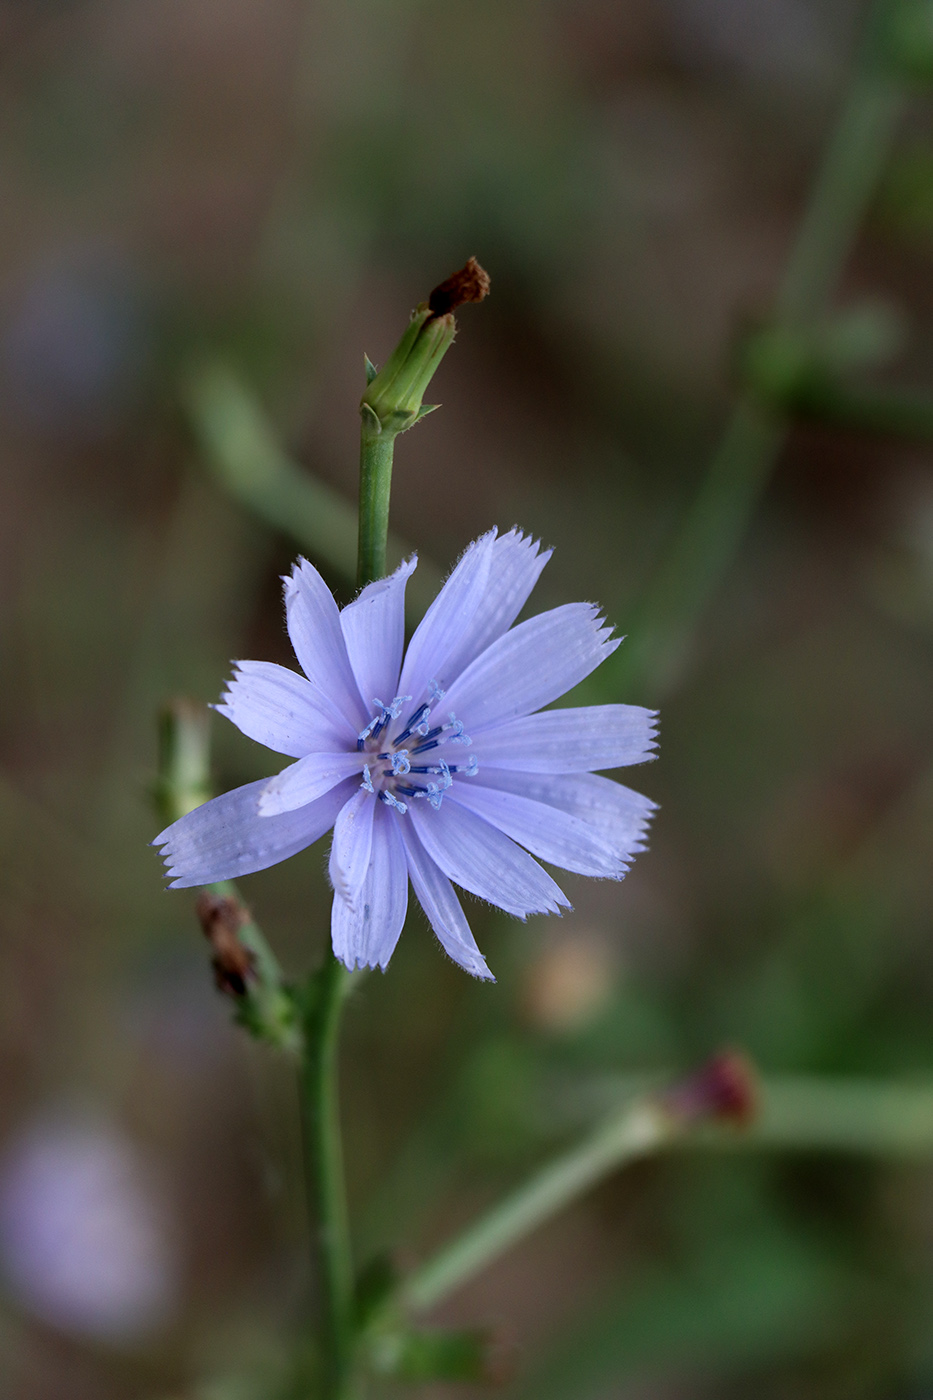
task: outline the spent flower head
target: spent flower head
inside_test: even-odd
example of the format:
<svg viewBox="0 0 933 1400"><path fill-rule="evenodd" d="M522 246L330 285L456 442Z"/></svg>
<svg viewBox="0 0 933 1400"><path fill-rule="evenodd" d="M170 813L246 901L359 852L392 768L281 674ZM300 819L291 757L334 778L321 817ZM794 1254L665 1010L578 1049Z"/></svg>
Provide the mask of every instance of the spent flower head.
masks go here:
<svg viewBox="0 0 933 1400"><path fill-rule="evenodd" d="M591 603L566 604L512 626L549 558L536 542L514 529L501 537L494 529L470 545L404 648L404 596L415 558L366 588L342 611L316 568L302 559L284 581L288 632L304 676L269 662L240 661L218 708L246 735L296 760L277 775L236 789L181 817L157 837L174 887L196 886L242 876L285 860L335 828L328 867L333 888L332 933L334 952L347 966L387 966L406 918L409 881L440 942L452 958L474 976L490 979L453 884L520 918L570 907L567 898L538 860L589 876L621 879L642 843L655 804L596 772L653 758L657 715L641 707L619 704L543 710L593 671L619 645Z"/></svg>

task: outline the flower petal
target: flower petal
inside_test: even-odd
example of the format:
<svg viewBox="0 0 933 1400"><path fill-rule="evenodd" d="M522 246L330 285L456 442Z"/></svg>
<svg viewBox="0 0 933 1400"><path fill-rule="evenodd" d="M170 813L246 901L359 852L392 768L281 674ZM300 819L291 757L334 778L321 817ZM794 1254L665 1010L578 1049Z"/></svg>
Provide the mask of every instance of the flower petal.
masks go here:
<svg viewBox="0 0 933 1400"><path fill-rule="evenodd" d="M334 751L354 740L358 731L340 714L326 696L302 676L275 663L256 661L235 662L235 673L215 710L229 719L247 736L277 752L298 758L315 751Z"/></svg>
<svg viewBox="0 0 933 1400"><path fill-rule="evenodd" d="M513 719L484 731L476 752L481 765L531 772L567 773L607 769L641 762L653 757L656 746L657 712L637 706L616 704L553 710Z"/></svg>
<svg viewBox="0 0 933 1400"><path fill-rule="evenodd" d="M463 807L445 801L437 811L419 802L411 802L408 809L416 832L426 852L454 883L522 919L533 913L558 912L561 906L569 907L569 902L554 881L530 856L499 830Z"/></svg>
<svg viewBox="0 0 933 1400"><path fill-rule="evenodd" d="M556 775L514 772L489 767L482 770L480 777L484 787L518 794L533 801L546 804L586 822L610 849L626 864L635 853L645 849L644 837L657 805L649 798L610 779L591 774Z"/></svg>
<svg viewBox="0 0 933 1400"><path fill-rule="evenodd" d="M404 563L389 577L370 584L362 590L358 597L340 613L340 621L352 669L365 706L376 697L388 703L396 696L404 644L404 611L406 583L418 563L416 557Z"/></svg>
<svg viewBox="0 0 933 1400"><path fill-rule="evenodd" d="M336 896L355 908L369 869L372 846L374 811L377 799L365 789L358 789L337 815L329 861L329 874Z"/></svg>
<svg viewBox="0 0 933 1400"><path fill-rule="evenodd" d="M547 804L517 794L482 786L475 780L457 784L445 800L472 811L542 860L580 874L595 877L621 879L626 869L623 859L610 846L599 831L582 819Z"/></svg>
<svg viewBox="0 0 933 1400"><path fill-rule="evenodd" d="M451 684L476 657L510 628L527 600L551 555L551 549L540 553L540 542L514 528L506 534L495 539L491 546L489 572L485 591L465 633L454 650L444 662L445 672Z"/></svg>
<svg viewBox="0 0 933 1400"><path fill-rule="evenodd" d="M437 937L450 957L473 976L483 980L495 980L478 948L453 887L422 846L413 827L403 819L399 827L406 853L409 874L414 891Z"/></svg>
<svg viewBox="0 0 933 1400"><path fill-rule="evenodd" d="M336 787L313 803L275 817L265 818L258 815L258 802L267 780L261 779L210 800L166 828L151 844L159 846L174 888L184 888L237 878L285 860L316 841L332 826L340 810L354 791L350 783Z"/></svg>
<svg viewBox="0 0 933 1400"><path fill-rule="evenodd" d="M343 780L362 772L367 755L356 751L331 753L312 753L285 768L273 778L265 780L259 803L259 814L266 819L296 809L314 801Z"/></svg>
<svg viewBox="0 0 933 1400"><path fill-rule="evenodd" d="M359 692L346 649L337 605L330 590L317 570L306 559L299 559L291 574L283 580L288 632L298 661L309 680L327 697L359 732L369 717Z"/></svg>
<svg viewBox="0 0 933 1400"><path fill-rule="evenodd" d="M399 683L399 692L412 695L415 707L420 703L431 680L436 679L444 684L447 660L467 634L487 588L495 531L491 531L470 544L418 626L408 646Z"/></svg>
<svg viewBox="0 0 933 1400"><path fill-rule="evenodd" d="M335 893L332 914L332 941L335 955L351 970L355 967L386 967L396 945L405 921L408 899L408 867L403 844L398 828L400 818L383 804L375 802L374 807L370 864L362 889L353 907L345 900Z"/></svg>
<svg viewBox="0 0 933 1400"><path fill-rule="evenodd" d="M516 626L486 649L465 671L446 694L443 707L457 714L471 735L512 718L528 714L552 702L582 680L615 650L621 639L611 640L611 628L603 624L595 605L580 603L565 605L536 616Z"/></svg>

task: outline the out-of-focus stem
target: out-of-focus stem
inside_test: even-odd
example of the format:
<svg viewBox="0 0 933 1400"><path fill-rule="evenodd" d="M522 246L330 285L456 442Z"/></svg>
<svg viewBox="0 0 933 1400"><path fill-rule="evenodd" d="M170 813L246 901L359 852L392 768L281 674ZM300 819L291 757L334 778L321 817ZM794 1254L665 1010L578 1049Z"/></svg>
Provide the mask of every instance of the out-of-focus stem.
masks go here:
<svg viewBox="0 0 933 1400"><path fill-rule="evenodd" d="M789 406L796 418L833 427L869 433L888 434L921 442L933 442L933 395L919 391L860 384L856 385L827 380L813 385L793 395Z"/></svg>
<svg viewBox="0 0 933 1400"><path fill-rule="evenodd" d="M828 144L795 239L775 305L776 323L791 328L812 323L826 310L883 169L904 103L904 87L881 69L872 51L873 26L870 22L861 58Z"/></svg>
<svg viewBox="0 0 933 1400"><path fill-rule="evenodd" d="M349 581L355 577L358 536L357 518L351 503L288 456L252 392L232 369L220 361L210 359L190 369L182 384L183 401L206 464L219 485L254 515L291 538L317 561ZM413 617L420 617L442 581L439 568L431 561L422 557L406 591ZM388 552L397 560L413 551L405 541L389 535Z"/></svg>
<svg viewBox="0 0 933 1400"><path fill-rule="evenodd" d="M653 700L675 679L695 625L733 559L786 437L785 420L746 397L734 409L704 480L640 605L628 623L629 639L603 673L602 683L630 695L650 694ZM792 249L775 305L775 326L796 330L822 317L835 290L886 157L904 99L903 88L880 70L870 50L871 32L826 151Z"/></svg>
<svg viewBox="0 0 933 1400"><path fill-rule="evenodd" d="M673 1119L662 1112L655 1100L645 1098L604 1124L575 1148L556 1159L471 1226L412 1275L403 1286L399 1300L410 1309L423 1310L432 1307L610 1173L629 1162L658 1150L678 1130Z"/></svg>
<svg viewBox="0 0 933 1400"><path fill-rule="evenodd" d="M700 1148L720 1150L831 1151L888 1157L933 1158L933 1085L825 1079L801 1076L764 1078L757 1085L758 1112L741 1130L718 1123L704 1123L670 1114L654 1093L637 1097L518 1188L418 1269L404 1284L397 1300L414 1311L433 1307L593 1186L629 1163L664 1150Z"/></svg>
<svg viewBox="0 0 933 1400"><path fill-rule="evenodd" d="M696 624L736 552L783 443L786 431L779 417L747 400L736 406L696 496L670 550L629 625L629 636L610 663L613 671L598 678L599 686L616 694L649 693L654 701L677 679Z"/></svg>

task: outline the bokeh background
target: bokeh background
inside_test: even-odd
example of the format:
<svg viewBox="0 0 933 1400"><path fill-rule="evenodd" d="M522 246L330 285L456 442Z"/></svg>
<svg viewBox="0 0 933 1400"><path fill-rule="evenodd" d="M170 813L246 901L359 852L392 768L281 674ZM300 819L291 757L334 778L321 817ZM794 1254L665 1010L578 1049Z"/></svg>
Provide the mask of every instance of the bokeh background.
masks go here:
<svg viewBox="0 0 933 1400"><path fill-rule="evenodd" d="M5 0L0 6L0 930L0 1396L26 1400L269 1400L309 1303L296 1102L291 1072L229 1025L187 892L166 894L153 851L157 709L171 695L215 700L235 656L290 661L277 582L300 546L226 491L191 424L191 366L222 361L239 375L304 473L354 501L363 351L381 363L417 301L472 253L491 271L493 296L461 313L459 338L434 382L443 408L398 443L392 525L442 571L480 531L518 523L556 548L534 604L596 598L623 632L701 479L733 397L736 335L767 311L850 68L863 8L846 0L194 0ZM930 940L933 629L933 472L924 442L812 424L793 428L748 531L688 649L635 696L663 706L661 760L631 775L661 806L650 848L621 887L568 878L574 913L521 926L473 903L470 918L499 982L476 986L445 959L415 911L387 975L368 978L347 1013L344 1086L352 1203L361 1258L393 1245L412 1262L605 1108L631 1076L676 1070L733 1043L768 1071L922 1080L933 1075L933 947ZM933 1395L933 1169L850 1154L694 1153L645 1164L610 1181L449 1301L437 1320L493 1325L509 1362L505 1394L547 1400L837 1399ZM888 378L923 389L933 374L933 103L915 90L840 292L841 305L869 297L897 332ZM314 967L329 926L323 846L242 883L245 896L292 976ZM213 780L220 791L269 772L269 755L216 721ZM345 601L353 567L320 560Z"/></svg>

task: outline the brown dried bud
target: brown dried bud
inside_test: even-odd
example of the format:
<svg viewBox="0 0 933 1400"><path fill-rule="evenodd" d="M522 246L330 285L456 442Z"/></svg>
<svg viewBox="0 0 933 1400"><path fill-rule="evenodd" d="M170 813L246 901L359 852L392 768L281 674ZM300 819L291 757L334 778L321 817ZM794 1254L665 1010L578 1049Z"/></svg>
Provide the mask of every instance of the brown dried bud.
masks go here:
<svg viewBox="0 0 933 1400"><path fill-rule="evenodd" d="M666 1090L661 1096L661 1104L665 1111L682 1122L694 1124L703 1121L730 1122L738 1127L747 1126L756 1116L759 1106L759 1090L757 1074L750 1060L739 1051L724 1051L714 1056L696 1071Z"/></svg>
<svg viewBox="0 0 933 1400"><path fill-rule="evenodd" d="M473 256L471 256L463 268L438 285L430 294L428 305L431 312L435 317L441 317L455 311L463 304L482 301L488 294L490 289L490 277Z"/></svg>
<svg viewBox="0 0 933 1400"><path fill-rule="evenodd" d="M235 898L214 896L205 891L197 898L196 911L203 931L213 950L212 966L218 990L239 998L246 993L248 980L254 975L254 954L240 940L239 931L249 919L248 911Z"/></svg>

